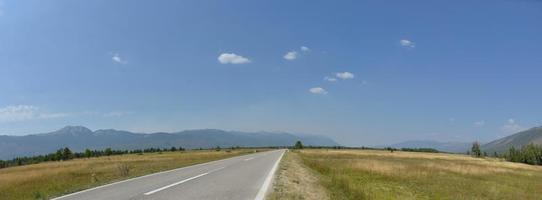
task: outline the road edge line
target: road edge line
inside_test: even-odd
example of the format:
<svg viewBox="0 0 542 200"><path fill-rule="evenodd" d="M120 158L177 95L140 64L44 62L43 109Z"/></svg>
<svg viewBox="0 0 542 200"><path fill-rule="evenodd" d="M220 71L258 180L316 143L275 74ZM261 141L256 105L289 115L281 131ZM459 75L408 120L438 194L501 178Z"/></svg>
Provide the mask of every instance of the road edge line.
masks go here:
<svg viewBox="0 0 542 200"><path fill-rule="evenodd" d="M286 151L283 151L280 156L275 163L273 167L268 174L268 175L265 180L256 197L255 196L255 200L264 200L268 190L274 177L274 175L277 170L279 164L283 156Z"/></svg>

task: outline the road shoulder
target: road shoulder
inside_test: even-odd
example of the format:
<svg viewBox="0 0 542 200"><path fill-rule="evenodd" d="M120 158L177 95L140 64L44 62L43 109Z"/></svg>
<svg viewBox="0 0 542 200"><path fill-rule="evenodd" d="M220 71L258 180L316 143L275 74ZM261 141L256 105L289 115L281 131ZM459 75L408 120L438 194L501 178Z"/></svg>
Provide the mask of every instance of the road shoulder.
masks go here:
<svg viewBox="0 0 542 200"><path fill-rule="evenodd" d="M284 154L275 178L272 192L266 198L270 200L280 200L284 199L289 200L289 199L294 200L302 199L311 200L323 200L330 199L326 189L321 184L320 186L318 176L315 172L304 165L298 153L289 151Z"/></svg>

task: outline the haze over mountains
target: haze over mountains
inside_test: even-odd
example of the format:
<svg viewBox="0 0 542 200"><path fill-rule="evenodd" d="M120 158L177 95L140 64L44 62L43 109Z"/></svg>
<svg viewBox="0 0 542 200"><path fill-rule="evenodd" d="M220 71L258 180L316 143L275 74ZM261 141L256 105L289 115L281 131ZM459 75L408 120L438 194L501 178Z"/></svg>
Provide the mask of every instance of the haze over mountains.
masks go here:
<svg viewBox="0 0 542 200"><path fill-rule="evenodd" d="M518 149L525 145L530 144L542 145L542 126L540 127L536 127L520 132L498 139L482 145L481 150L489 154L495 152L502 154L508 151L512 147ZM387 147L398 148L431 148L439 150L439 151L455 153L464 153L470 150L472 146L472 142L442 142L427 140L415 140L411 141L407 141L390 145L384 146L377 146L381 148Z"/></svg>
<svg viewBox="0 0 542 200"><path fill-rule="evenodd" d="M324 146L338 146L339 144L330 138L318 135L283 133L259 132L254 133L211 129L189 130L172 133L161 132L149 134L135 133L121 130L105 129L93 131L85 127L79 126L68 126L54 132L21 136L14 136L0 135L0 159L11 159L17 157L47 154L63 147L68 147L74 151L80 152L87 148L92 149L102 149L109 148L121 150L152 148L182 147L187 149L202 148L242 146L247 147L276 146L288 146L300 139L305 145ZM536 127L482 145L482 151L489 153L497 152L504 153L511 147L519 148L530 143L542 145L542 127ZM471 149L471 142L441 142L425 140L416 140L403 142L381 147L406 148L433 148L444 152L463 153Z"/></svg>
<svg viewBox="0 0 542 200"><path fill-rule="evenodd" d="M190 149L199 148L210 148L218 146L225 147L239 146L248 147L277 146L289 146L294 144L298 139L306 145L333 146L340 145L329 138L323 136L304 134L258 132L253 133L212 129L190 130L172 133L166 133L162 132L149 134L143 134L111 129L98 130L94 131L82 126L68 126L54 132L21 136L0 136L0 159L11 159L16 157L38 155L50 153L62 147L69 147L73 151L80 152L87 148L92 149L102 149L109 148L121 150L141 149L154 147L167 148L174 146Z"/></svg>

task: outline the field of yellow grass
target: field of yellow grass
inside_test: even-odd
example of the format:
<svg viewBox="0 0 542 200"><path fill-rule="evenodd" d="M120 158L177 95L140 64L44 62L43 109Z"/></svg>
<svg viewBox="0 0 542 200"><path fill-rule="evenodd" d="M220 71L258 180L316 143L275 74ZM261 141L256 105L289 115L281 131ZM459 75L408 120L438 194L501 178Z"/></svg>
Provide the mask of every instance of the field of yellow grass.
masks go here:
<svg viewBox="0 0 542 200"><path fill-rule="evenodd" d="M152 173L226 158L249 153L255 150L235 150L230 152L222 151L196 151L178 152L148 153L141 155L134 154L73 160L60 162L50 162L24 166L0 169L0 199L4 200L19 199L46 199L116 181Z"/></svg>
<svg viewBox="0 0 542 200"><path fill-rule="evenodd" d="M330 199L481 199L542 199L542 167L508 162L492 158L473 158L468 156L460 155L439 153L395 152L371 150L303 150L291 153L300 155L303 165L317 172L321 184L328 190Z"/></svg>

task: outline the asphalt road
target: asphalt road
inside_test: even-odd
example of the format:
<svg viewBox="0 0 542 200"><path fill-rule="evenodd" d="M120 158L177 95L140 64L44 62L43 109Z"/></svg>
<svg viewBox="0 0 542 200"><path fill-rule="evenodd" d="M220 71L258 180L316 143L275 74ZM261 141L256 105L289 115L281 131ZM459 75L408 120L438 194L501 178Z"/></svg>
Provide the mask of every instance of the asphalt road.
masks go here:
<svg viewBox="0 0 542 200"><path fill-rule="evenodd" d="M240 200L244 199L259 200L264 199L266 193L271 187L272 177L285 150L277 150L240 156L201 164L143 176L98 187L71 194L56 198L55 200L67 200L71 199L84 200L141 200L145 199L162 200L182 200L187 199L191 200L204 199L225 199Z"/></svg>

